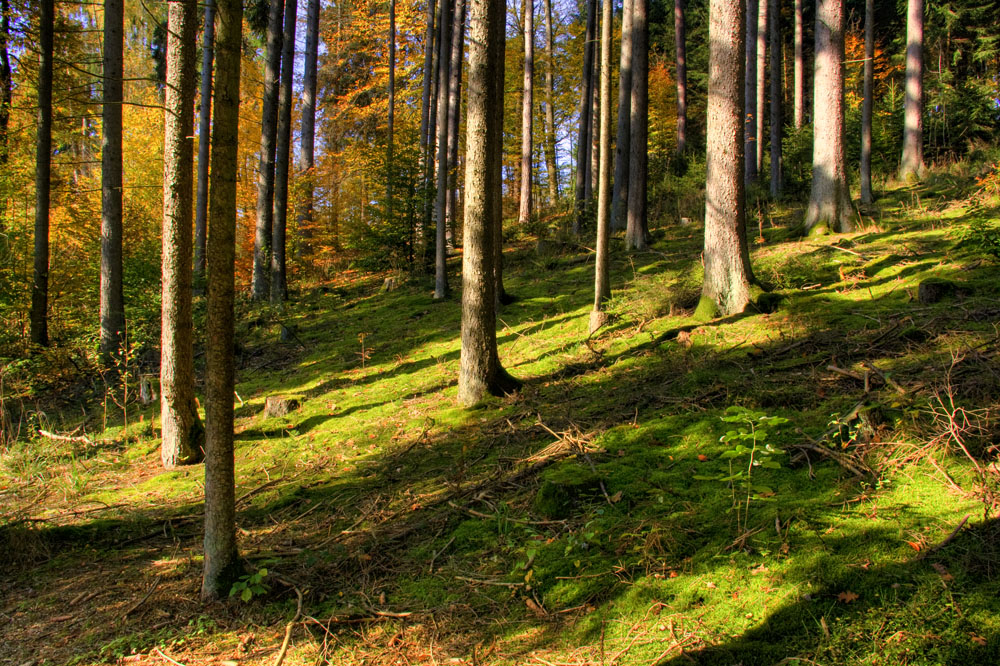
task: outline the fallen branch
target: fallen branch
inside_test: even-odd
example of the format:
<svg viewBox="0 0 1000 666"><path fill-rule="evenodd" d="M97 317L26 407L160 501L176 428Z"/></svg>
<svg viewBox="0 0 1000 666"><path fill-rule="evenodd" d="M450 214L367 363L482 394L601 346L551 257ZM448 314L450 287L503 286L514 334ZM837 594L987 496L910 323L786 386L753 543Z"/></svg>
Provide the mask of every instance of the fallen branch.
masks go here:
<svg viewBox="0 0 1000 666"><path fill-rule="evenodd" d="M120 619L124 620L129 615L140 607L151 595L161 582L163 576L158 576L152 585L143 597L137 602L124 612Z"/></svg>
<svg viewBox="0 0 1000 666"><path fill-rule="evenodd" d="M280 666L285 658L294 626L301 615L302 607L302 594L298 587L294 587L297 597L297 609L294 617L286 626L284 638L279 652L273 666Z"/></svg>
<svg viewBox="0 0 1000 666"><path fill-rule="evenodd" d="M967 514L947 537L941 542L919 554L915 559L918 561L923 559L941 550L954 540L963 527L965 526L971 515Z"/></svg>
<svg viewBox="0 0 1000 666"><path fill-rule="evenodd" d="M908 392L900 385L888 375L869 362L863 362L862 366L879 376L886 384L894 389L899 395L904 395Z"/></svg>
<svg viewBox="0 0 1000 666"><path fill-rule="evenodd" d="M42 429L38 429L38 434L50 440L74 443L83 443L89 445L93 445L94 441L85 435L74 436L68 435L64 435L47 431Z"/></svg>

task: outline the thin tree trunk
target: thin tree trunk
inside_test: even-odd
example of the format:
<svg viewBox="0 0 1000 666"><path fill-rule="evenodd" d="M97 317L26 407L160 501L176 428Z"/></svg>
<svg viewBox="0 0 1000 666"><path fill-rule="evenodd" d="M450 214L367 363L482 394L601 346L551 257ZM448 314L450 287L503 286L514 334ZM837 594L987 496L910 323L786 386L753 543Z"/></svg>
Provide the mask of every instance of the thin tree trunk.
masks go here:
<svg viewBox="0 0 1000 666"><path fill-rule="evenodd" d="M9 160L9 125L12 97L12 83L9 50L10 24L10 9L9 0L0 0L0 172L6 173ZM0 234L7 229L7 199L4 195L0 200ZM4 255L6 241L0 240L0 256Z"/></svg>
<svg viewBox="0 0 1000 666"><path fill-rule="evenodd" d="M552 0L543 0L545 15L545 29L546 33L545 52L546 63L545 82L546 99L545 108L546 134L546 169L548 177L548 186L549 204L551 208L557 204L559 196L559 174L556 157L556 134L554 108L554 58L552 4Z"/></svg>
<svg viewBox="0 0 1000 666"><path fill-rule="evenodd" d="M240 570L236 541L235 521L234 424L234 312L236 193L239 93L242 37L242 6L240 0L216 0L218 9L216 84L214 99L215 119L212 136L212 180L210 194L210 213L211 225L207 248L208 289L207 300L206 373L206 429L204 546L205 550L201 596L205 601L226 597Z"/></svg>
<svg viewBox="0 0 1000 666"><path fill-rule="evenodd" d="M422 269L426 250L426 228L428 217L426 213L429 181L432 167L429 163L430 147L432 99L435 29L436 0L427 0L426 29L425 37L421 111L421 121L419 135L420 158L419 159L421 184L419 188L422 204L420 208L421 218L419 225L413 219L410 225L414 248L416 261Z"/></svg>
<svg viewBox="0 0 1000 666"><path fill-rule="evenodd" d="M106 0L104 4L103 57L103 92L102 115L103 134L102 157L101 275L100 294L100 349L104 365L111 365L115 357L124 352L125 336L122 245L122 87L124 12L124 0Z"/></svg>
<svg viewBox="0 0 1000 666"><path fill-rule="evenodd" d="M269 295L270 245L272 241L275 163L279 86L282 52L284 0L270 0L268 18L263 89L261 142L259 164L252 287L252 300L265 300Z"/></svg>
<svg viewBox="0 0 1000 666"><path fill-rule="evenodd" d="M744 81L746 125L745 132L745 182L748 184L757 181L756 160L756 118L757 114L756 103L756 68L757 64L756 53L758 0L746 0L745 33L745 77Z"/></svg>
<svg viewBox="0 0 1000 666"><path fill-rule="evenodd" d="M396 0L389 0L389 68L388 93L387 128L387 151L386 214L386 218L391 227L394 222L394 187L396 176L394 168L395 77L396 61ZM316 3L318 12L318 0L309 0Z"/></svg>
<svg viewBox="0 0 1000 666"><path fill-rule="evenodd" d="M49 225L51 170L51 151L53 58L54 0L39 0L39 42L40 52L38 82L38 105L36 147L36 167L35 186L36 194L34 232L33 275L30 320L30 340L35 345L48 346L47 318L49 257Z"/></svg>
<svg viewBox="0 0 1000 666"><path fill-rule="evenodd" d="M922 153L922 109L923 103L922 86L923 64L922 56L923 46L923 12L924 0L908 0L907 21L906 74L904 106L903 144L899 175L900 179L904 180L911 176L920 177L924 167Z"/></svg>
<svg viewBox="0 0 1000 666"><path fill-rule="evenodd" d="M615 159L610 224L613 231L625 230L627 226L627 207L629 180L631 98L633 49L632 44L634 0L623 0L622 17L622 31L619 70L619 90L617 116L617 130L615 146Z"/></svg>
<svg viewBox="0 0 1000 666"><path fill-rule="evenodd" d="M597 45L598 37L595 36L595 44L594 69L592 77L593 84L591 112L589 133L591 142L590 151L590 159L589 178L586 189L585 197L588 202L593 202L598 185L600 151L599 132L599 125L600 105L599 94L600 60L598 56Z"/></svg>
<svg viewBox="0 0 1000 666"><path fill-rule="evenodd" d="M534 7L533 0L523 0L524 14L524 60L523 73L520 172L520 191L518 225L525 225L530 222L532 214L532 174L533 95L534 51Z"/></svg>
<svg viewBox="0 0 1000 666"><path fill-rule="evenodd" d="M768 38L768 8L770 0L758 0L757 34L756 57L756 101L755 106L757 113L755 120L755 165L758 177L763 174L764 140L764 122L766 97L765 93L767 56L766 49Z"/></svg>
<svg viewBox="0 0 1000 666"><path fill-rule="evenodd" d="M285 10L282 43L282 54L278 110L278 119L276 142L273 222L271 242L271 269L270 300L273 305L287 300L286 242L289 199L288 195L291 137L292 86L294 69L297 0L285 0Z"/></svg>
<svg viewBox="0 0 1000 666"><path fill-rule="evenodd" d="M161 459L165 468L200 462L203 456L204 431L199 419L194 393L192 294L192 213L193 111L196 77L195 47L196 43L197 3L188 0L179 0L168 3L167 58L164 125L164 176L162 242L162 283L161 360L160 369L162 434Z"/></svg>
<svg viewBox="0 0 1000 666"><path fill-rule="evenodd" d="M456 0L456 14L452 33L453 37L450 68L448 123L448 196L446 204L446 216L447 248L452 251L456 245L458 198L459 135L461 106L461 89L467 0Z"/></svg>
<svg viewBox="0 0 1000 666"><path fill-rule="evenodd" d="M572 231L574 235L579 235L583 220L585 216L587 203L586 190L589 181L592 113L594 40L596 31L597 0L588 0L588 9L583 60L581 88L581 98L579 110L579 128L577 150L575 206L576 212L574 217Z"/></svg>
<svg viewBox="0 0 1000 666"><path fill-rule="evenodd" d="M447 251L446 238L446 212L448 192L448 145L449 141L448 132L450 125L448 121L451 49L452 43L452 31L451 24L454 13L454 2L450 0L442 0L441 7L438 58L438 76L439 86L437 104L437 165L435 216L435 299L445 299L449 293L446 268Z"/></svg>
<svg viewBox="0 0 1000 666"><path fill-rule="evenodd" d="M795 129L801 129L804 124L804 100L805 86L804 79L805 75L803 51L803 0L794 0L794 119Z"/></svg>
<svg viewBox="0 0 1000 666"><path fill-rule="evenodd" d="M846 173L846 160L844 134L844 0L818 0L815 28L815 70L814 74L813 117L814 132L812 189L805 220L805 229L811 234L851 231L853 210Z"/></svg>
<svg viewBox="0 0 1000 666"><path fill-rule="evenodd" d="M685 152L687 140L687 81L686 58L686 36L684 6L684 0L675 0L674 4L676 68L677 88L677 143L676 152L681 155Z"/></svg>
<svg viewBox="0 0 1000 666"><path fill-rule="evenodd" d="M861 135L860 178L861 202L867 205L873 202L871 175L872 124L873 102L874 20L873 0L866 0L864 29L865 51Z"/></svg>
<svg viewBox="0 0 1000 666"><path fill-rule="evenodd" d="M630 137L630 160L628 184L626 248L644 251L649 241L647 221L648 115L648 0L634 0L632 40L633 55L632 62Z"/></svg>
<svg viewBox="0 0 1000 666"><path fill-rule="evenodd" d="M611 173L612 169L611 148L611 97L612 37L613 9L611 0L603 0L601 36L600 91L600 152L595 271L595 290L594 305L589 318L589 332L592 334L606 323L605 301L610 297L609 261L608 257L611 208Z"/></svg>
<svg viewBox="0 0 1000 666"><path fill-rule="evenodd" d="M770 193L772 198L778 198L783 186L783 170L782 150L783 118L782 63L782 53L780 0L767 0L770 4L770 69L771 73L770 80Z"/></svg>
<svg viewBox="0 0 1000 666"><path fill-rule="evenodd" d="M204 25L203 29L201 86L198 134L199 139L198 150L198 167L195 224L194 267L194 282L196 289L201 290L204 282L206 263L207 214L208 206L212 85L212 74L214 54L214 0L205 0Z"/></svg>
<svg viewBox="0 0 1000 666"><path fill-rule="evenodd" d="M458 398L461 405L474 406L489 394L498 395L516 390L520 383L508 374L500 364L496 341L496 327L494 266L496 230L502 222L495 204L501 186L502 138L502 91L504 76L504 4L499 0L471 0L471 9L467 130L466 190L464 233L461 347Z"/></svg>
<svg viewBox="0 0 1000 666"><path fill-rule="evenodd" d="M437 8L434 37L434 50L433 57L427 145L427 158L425 162L423 208L421 268L428 273L436 261L436 257L431 250L435 242L436 228L434 224L436 170L438 166L437 161L437 138L438 132L437 119L438 99L441 94L441 81L439 75L440 60L437 53L440 49L442 13L446 0L439 0Z"/></svg>
<svg viewBox="0 0 1000 666"><path fill-rule="evenodd" d="M747 74L744 65L746 37L744 3L727 0L710 0L710 52L707 121L706 208L705 212L704 279L701 300L695 315L698 319L708 319L718 314L727 315L742 312L750 301L750 271L741 248L741 234L745 228L744 132L747 126L743 106L747 98L743 78Z"/></svg>
<svg viewBox="0 0 1000 666"><path fill-rule="evenodd" d="M309 255L311 251L310 242L312 235L315 179L314 174L315 119L316 103L320 0L308 0L307 11L303 82L303 88L301 98L301 138L298 170L302 183L302 199L297 222L299 237L298 253L300 257ZM391 0L390 84L389 99L389 166L391 175L392 161L392 133L394 98L394 78L395 60L394 37L395 33L394 6L395 0ZM392 220L392 192L390 187L387 193L387 201L389 205L389 219Z"/></svg>

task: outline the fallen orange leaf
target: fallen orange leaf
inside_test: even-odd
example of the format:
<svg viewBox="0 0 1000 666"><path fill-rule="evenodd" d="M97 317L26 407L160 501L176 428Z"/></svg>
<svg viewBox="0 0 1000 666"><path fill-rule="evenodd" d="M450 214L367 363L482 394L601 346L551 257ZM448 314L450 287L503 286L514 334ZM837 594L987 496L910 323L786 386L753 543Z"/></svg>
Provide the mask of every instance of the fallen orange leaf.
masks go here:
<svg viewBox="0 0 1000 666"><path fill-rule="evenodd" d="M850 603L858 599L859 595L850 591L845 591L838 594L838 600L844 603Z"/></svg>

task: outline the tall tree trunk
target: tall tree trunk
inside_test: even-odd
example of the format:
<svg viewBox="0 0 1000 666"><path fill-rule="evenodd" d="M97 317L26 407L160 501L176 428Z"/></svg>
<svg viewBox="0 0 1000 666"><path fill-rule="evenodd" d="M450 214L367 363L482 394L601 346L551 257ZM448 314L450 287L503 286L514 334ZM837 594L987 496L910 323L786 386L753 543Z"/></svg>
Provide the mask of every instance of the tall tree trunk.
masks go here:
<svg viewBox="0 0 1000 666"><path fill-rule="evenodd" d="M758 0L757 34L756 57L756 83L755 87L756 97L755 107L757 111L755 122L755 135L757 139L755 145L755 165L758 176L763 173L764 139L764 121L766 97L765 93L766 79L766 49L768 38L768 8L770 0Z"/></svg>
<svg viewBox="0 0 1000 666"><path fill-rule="evenodd" d="M271 244L271 271L270 300L273 305L287 300L286 241L289 200L288 196L291 137L292 84L294 71L297 0L285 0L285 10L282 43L282 54L279 96L275 162L274 205Z"/></svg>
<svg viewBox="0 0 1000 666"><path fill-rule="evenodd" d="M520 191L518 225L525 225L530 222L532 213L532 174L533 95L534 51L534 9L533 0L523 0L524 14L524 55L522 97L521 145L520 168Z"/></svg>
<svg viewBox="0 0 1000 666"><path fill-rule="evenodd" d="M782 60L782 50L780 0L767 0L770 4L770 69L771 73L770 80L770 193L772 198L778 198L783 186L783 170L782 147L783 121Z"/></svg>
<svg viewBox="0 0 1000 666"><path fill-rule="evenodd" d="M441 4L438 58L438 76L439 86L437 104L437 169L435 215L435 299L445 299L449 293L446 268L447 251L446 238L446 211L448 192L448 145L449 141L448 132L450 126L448 121L451 48L452 43L451 24L454 13L454 0L442 0Z"/></svg>
<svg viewBox="0 0 1000 666"><path fill-rule="evenodd" d="M211 116L212 74L214 54L214 0L205 0L202 64L198 136L198 162L195 225L194 266L194 285L200 290L204 281L206 264L207 215L208 205Z"/></svg>
<svg viewBox="0 0 1000 666"><path fill-rule="evenodd" d="M610 297L609 260L608 256L610 229L611 203L611 173L612 169L611 148L611 88L613 4L611 0L603 0L601 34L600 93L600 118L599 122L600 152L595 268L595 290L594 305L589 318L589 333L594 333L606 323L605 301Z"/></svg>
<svg viewBox="0 0 1000 666"><path fill-rule="evenodd" d="M557 205L559 194L559 174L556 157L556 134L554 108L554 58L552 4L552 0L543 0L545 15L545 29L546 33L545 52L546 63L545 82L545 89L546 99L545 106L546 138L546 169L548 177L547 182L550 207Z"/></svg>
<svg viewBox="0 0 1000 666"><path fill-rule="evenodd" d="M674 5L676 70L677 86L677 143L676 152L681 155L685 152L687 140L687 98L686 37L684 6L684 0L675 0Z"/></svg>
<svg viewBox="0 0 1000 666"><path fill-rule="evenodd" d="M866 0L864 29L865 49L861 136L860 177L861 201L865 205L873 203L871 175L872 124L873 104L874 21L873 0Z"/></svg>
<svg viewBox="0 0 1000 666"><path fill-rule="evenodd" d="M54 0L39 0L39 40L40 54L38 80L38 103L36 153L34 244L32 295L30 317L30 340L35 345L48 346L47 318L49 257L49 214L50 210L52 101L54 12Z"/></svg>
<svg viewBox="0 0 1000 666"><path fill-rule="evenodd" d="M591 143L589 152L590 158L589 178L586 189L585 197L588 202L593 202L598 185L600 149L599 134L599 124L600 106L599 93L600 61L598 56L597 43L598 37L595 37L594 71L592 77L593 85L590 125L589 131Z"/></svg>
<svg viewBox="0 0 1000 666"><path fill-rule="evenodd" d="M590 176L591 123L592 115L594 42L596 31L597 0L588 0L588 10L585 36L581 88L581 98L579 110L579 128L577 150L575 205L576 212L573 223L573 235L579 235L581 226L586 213L587 200L586 191Z"/></svg>
<svg viewBox="0 0 1000 666"><path fill-rule="evenodd" d="M297 223L300 241L298 246L299 256L307 256L311 251L310 242L312 235L315 179L313 170L314 166L315 125L320 4L319 0L308 0L307 10L303 86L301 101L301 138L298 171L303 182L301 207L299 211ZM393 122L395 53L394 42L395 33L394 0L391 0L390 45L389 148L389 159L388 163L391 175L392 163L392 126ZM387 191L387 201L389 205L389 219L392 219L392 188Z"/></svg>
<svg viewBox="0 0 1000 666"><path fill-rule="evenodd" d="M386 162L387 166L386 199L386 219L391 226L394 222L394 187L396 176L394 168L395 77L396 61L396 0L389 0L389 69L388 92L387 129L387 153ZM309 0L316 3L318 12L318 0ZM313 94L313 104L315 101L315 88ZM311 197L312 184L309 188Z"/></svg>
<svg viewBox="0 0 1000 666"><path fill-rule="evenodd" d="M461 107L461 89L467 0L456 0L456 13L452 33L453 37L450 68L448 123L448 196L446 204L447 236L447 245L450 250L456 246L458 197L459 134Z"/></svg>
<svg viewBox="0 0 1000 666"><path fill-rule="evenodd" d="M649 241L647 221L648 115L648 0L634 0L632 39L633 56L632 63L630 137L630 162L628 184L626 248L644 251Z"/></svg>
<svg viewBox="0 0 1000 666"><path fill-rule="evenodd" d="M701 299L695 317L705 320L719 314L727 315L742 312L750 302L750 269L741 245L741 235L745 236L744 132L746 127L743 105L747 99L743 78L747 74L744 65L746 37L744 3L727 0L710 0L710 52L707 121L706 208L705 212L704 279Z"/></svg>
<svg viewBox="0 0 1000 666"><path fill-rule="evenodd" d="M103 92L102 115L103 133L102 158L101 276L100 287L100 349L103 362L109 366L122 351L125 339L122 244L122 88L124 12L124 0L106 0L104 4L103 53Z"/></svg>
<svg viewBox="0 0 1000 666"><path fill-rule="evenodd" d="M160 367L162 438L161 459L165 468L201 462L204 431L199 419L194 393L192 294L192 213L193 111L196 77L195 49L196 43L197 4L189 0L176 0L168 3L167 58L164 125L165 129L163 190L161 362Z"/></svg>
<svg viewBox="0 0 1000 666"><path fill-rule="evenodd" d="M908 0L907 21L906 76L904 108L903 146L899 174L900 179L904 180L911 176L919 177L924 167L922 153L922 109L923 103L922 86L923 64L922 58L923 44L923 12L924 0Z"/></svg>
<svg viewBox="0 0 1000 666"><path fill-rule="evenodd" d="M466 190L465 196L461 346L458 398L462 405L471 406L480 402L488 394L498 395L516 390L520 383L503 370L497 353L494 268L496 228L502 223L495 202L501 186L502 142L502 113L496 113L496 109L503 109L502 88L504 77L504 3L499 0L471 0L471 8L467 129Z"/></svg>
<svg viewBox="0 0 1000 666"><path fill-rule="evenodd" d="M208 291L207 295L206 390L205 527L203 575L201 597L207 601L226 597L240 570L235 532L234 425L234 311L236 194L239 94L242 36L242 6L240 0L216 0L218 9L216 84L214 98L215 121L212 136L212 180L210 194L210 213L211 225L207 247Z"/></svg>
<svg viewBox="0 0 1000 666"><path fill-rule="evenodd" d="M815 27L815 59L813 113L814 132L812 189L805 220L805 229L811 234L825 233L829 231L846 232L851 230L853 210L846 173L846 160L844 134L844 0L818 0Z"/></svg>
<svg viewBox="0 0 1000 666"><path fill-rule="evenodd" d="M422 204L420 208L420 223L413 219L410 225L416 262L423 269L426 249L426 226L428 222L427 208L429 180L432 169L430 157L431 146L430 142L432 107L432 92L434 81L434 66L435 18L436 0L427 0L426 26L421 107L421 121L419 133L420 165L421 182L419 188Z"/></svg>
<svg viewBox="0 0 1000 666"><path fill-rule="evenodd" d="M269 298L270 245L272 240L276 140L280 73L282 52L284 0L270 0L267 28L261 127L261 142L259 162L252 288L252 298L259 301Z"/></svg>
<svg viewBox="0 0 1000 666"><path fill-rule="evenodd" d="M12 97L12 83L9 50L10 24L10 7L9 0L0 0L0 172L6 172L9 161L9 125ZM7 196L0 196L0 233L4 232L7 227ZM0 245L0 256L4 255L4 248Z"/></svg>
<svg viewBox="0 0 1000 666"><path fill-rule="evenodd" d="M619 69L619 89L617 115L617 129L615 147L615 157L610 226L613 231L625 230L627 226L627 208L629 181L631 96L633 48L632 44L634 0L623 0L620 56Z"/></svg>
<svg viewBox="0 0 1000 666"><path fill-rule="evenodd" d="M804 109L805 75L803 48L803 0L794 0L794 103L794 123L796 129L801 129L804 124Z"/></svg>
<svg viewBox="0 0 1000 666"><path fill-rule="evenodd" d="M446 0L439 0L435 25L434 41L428 133L427 158L425 163L422 230L423 228L421 266L423 271L429 272L436 261L436 256L431 250L434 246L436 231L434 223L436 171L437 167L437 143L438 129L437 120L438 99L441 95L442 83L439 74L440 60L438 54L440 49L442 13Z"/></svg>
<svg viewBox="0 0 1000 666"><path fill-rule="evenodd" d="M756 104L757 60L756 56L758 3L765 0L746 0L745 33L745 77L744 81L746 125L745 132L745 168L744 177L747 184L755 182L759 176L756 167L756 125L757 111Z"/></svg>

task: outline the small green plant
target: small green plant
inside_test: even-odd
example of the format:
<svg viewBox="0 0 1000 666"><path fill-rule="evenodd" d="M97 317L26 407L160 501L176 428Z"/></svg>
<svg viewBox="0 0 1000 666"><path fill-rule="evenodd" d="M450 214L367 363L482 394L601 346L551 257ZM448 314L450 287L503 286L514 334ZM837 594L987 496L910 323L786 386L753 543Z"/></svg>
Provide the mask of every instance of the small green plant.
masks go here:
<svg viewBox="0 0 1000 666"><path fill-rule="evenodd" d="M961 242L977 254L990 256L995 261L1000 260L1000 226L981 218L975 218L961 231Z"/></svg>
<svg viewBox="0 0 1000 666"><path fill-rule="evenodd" d="M260 596L268 593L269 587L263 582L268 574L267 569L262 567L255 572L241 576L239 580L233 584L230 590L229 597L239 595L240 599L245 602L249 601L255 596Z"/></svg>

